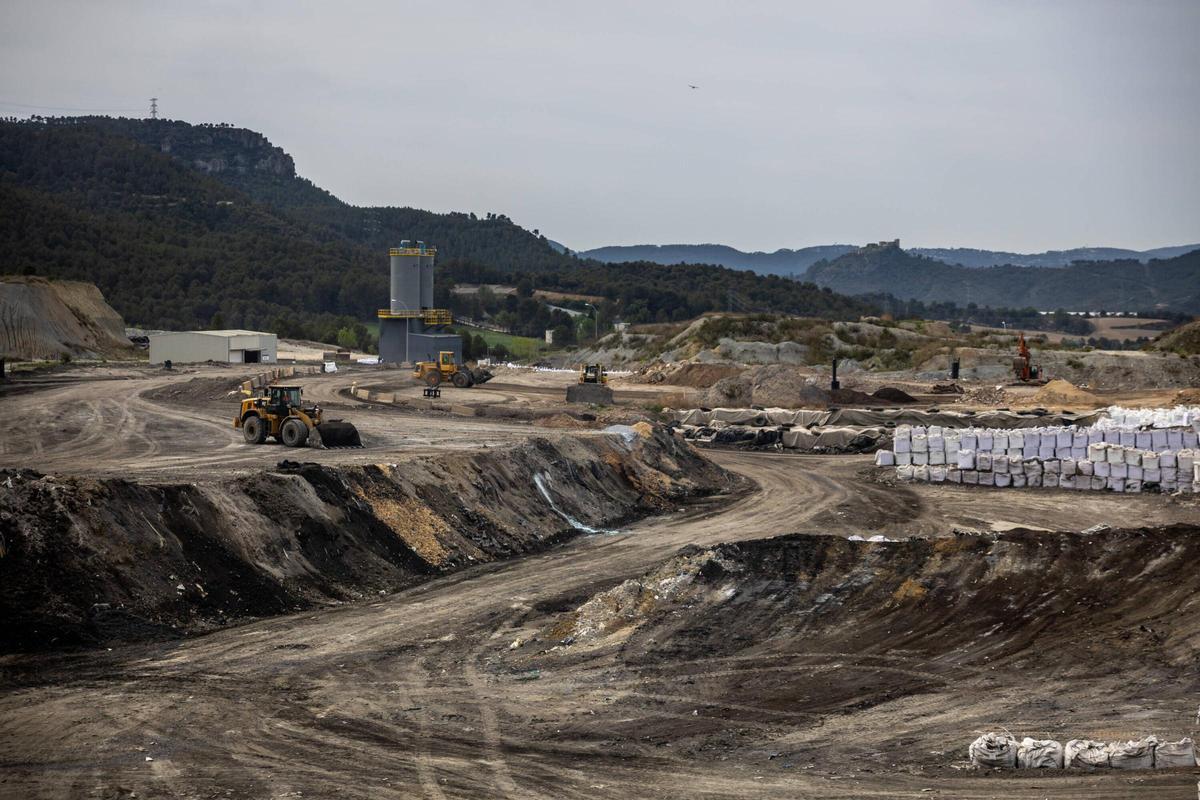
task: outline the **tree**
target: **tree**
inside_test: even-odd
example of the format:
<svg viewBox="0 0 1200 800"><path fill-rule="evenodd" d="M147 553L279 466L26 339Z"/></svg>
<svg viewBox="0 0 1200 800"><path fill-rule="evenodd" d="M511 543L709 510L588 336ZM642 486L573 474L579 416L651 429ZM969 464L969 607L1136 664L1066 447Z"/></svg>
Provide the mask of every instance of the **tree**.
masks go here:
<svg viewBox="0 0 1200 800"><path fill-rule="evenodd" d="M348 350L353 349L359 345L359 338L351 328L347 327L342 327L337 331L336 342L339 348Z"/></svg>

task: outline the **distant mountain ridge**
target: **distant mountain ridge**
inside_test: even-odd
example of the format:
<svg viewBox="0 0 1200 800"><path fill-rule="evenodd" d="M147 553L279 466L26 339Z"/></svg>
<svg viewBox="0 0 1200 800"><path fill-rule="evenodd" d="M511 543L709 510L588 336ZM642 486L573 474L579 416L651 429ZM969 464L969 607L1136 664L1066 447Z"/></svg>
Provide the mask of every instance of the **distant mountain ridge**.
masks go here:
<svg viewBox="0 0 1200 800"><path fill-rule="evenodd" d="M850 296L891 294L900 299L996 307L1081 311L1109 310L1138 311L1157 307L1194 314L1200 313L1200 249L1170 258L1139 261L1081 261L1056 269L1009 265L982 269L947 264L891 244L875 244L830 260L812 265L805 278L822 287Z"/></svg>
<svg viewBox="0 0 1200 800"><path fill-rule="evenodd" d="M801 275L814 263L821 260L834 258L857 249L858 245L836 244L793 249L782 249L771 252L746 252L720 244L675 244L671 245L640 245L603 247L577 253L581 258L591 258L607 263L630 261L647 261L670 265L682 263L711 264L737 269L784 276Z"/></svg>
<svg viewBox="0 0 1200 800"><path fill-rule="evenodd" d="M816 261L833 259L859 249L859 245L837 244L815 246L796 249L781 249L770 253L761 251L749 252L718 244L670 244L656 245L607 246L579 252L578 256L610 263L632 260L650 261L662 264L695 263L712 264L764 274L802 276ZM973 268L982 268L1008 265L1047 268L1063 268L1076 261L1107 261L1132 260L1145 263L1151 260L1175 257L1200 248L1198 244L1171 246L1142 251L1105 247L1086 247L1029 254L968 248L912 248L906 251L945 263Z"/></svg>

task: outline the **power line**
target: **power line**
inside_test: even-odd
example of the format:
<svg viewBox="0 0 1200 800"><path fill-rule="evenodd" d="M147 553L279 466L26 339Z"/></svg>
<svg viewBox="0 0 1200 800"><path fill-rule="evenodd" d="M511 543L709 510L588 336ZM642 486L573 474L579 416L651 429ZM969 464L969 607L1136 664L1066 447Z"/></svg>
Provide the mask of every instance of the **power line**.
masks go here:
<svg viewBox="0 0 1200 800"><path fill-rule="evenodd" d="M56 111L91 112L130 112L141 111L144 109L122 108L92 108L58 107L46 106L26 104L0 100L0 106L16 107L39 110Z"/></svg>

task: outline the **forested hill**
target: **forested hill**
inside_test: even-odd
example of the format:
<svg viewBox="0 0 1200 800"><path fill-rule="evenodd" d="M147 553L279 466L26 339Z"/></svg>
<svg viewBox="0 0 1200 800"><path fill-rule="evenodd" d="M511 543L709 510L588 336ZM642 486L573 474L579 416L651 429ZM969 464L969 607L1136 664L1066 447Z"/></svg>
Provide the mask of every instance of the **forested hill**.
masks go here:
<svg viewBox="0 0 1200 800"><path fill-rule="evenodd" d="M580 256L607 262L642 260L663 264L696 263L712 264L764 274L775 274L795 277L804 276L811 265L821 260L831 260L858 249L857 245L836 244L807 247L794 250L782 249L771 252L746 252L721 244L670 244L654 245L609 246L578 252ZM1087 247L1038 253L1021 253L964 248L910 248L907 252L932 258L945 263L978 268L1007 265L1055 268L1065 267L1076 261L1138 261L1144 263L1154 259L1171 258L1200 248L1200 243L1139 251L1117 248Z"/></svg>
<svg viewBox="0 0 1200 800"><path fill-rule="evenodd" d="M371 319L388 296L386 248L404 239L423 239L439 246L439 290L447 291L450 277L484 272L503 275L505 282L527 281L539 288L582 291L604 297L604 319L620 317L632 322L676 320L729 306L848 318L871 312L872 306L813 286L704 266L681 268L642 264L612 267L556 251L544 237L520 227L502 215L438 214L411 208L358 208L344 203L298 176L291 158L259 134L241 129L157 120L78 118L0 123L0 272L96 282L111 304L132 324L166 328L225 327L265 328L286 335L330 340L340 327Z"/></svg>
<svg viewBox="0 0 1200 800"><path fill-rule="evenodd" d="M667 265L686 263L693 264L712 264L740 270L748 270L761 274L800 276L816 261L834 258L857 249L855 245L834 244L796 249L782 249L771 252L745 252L728 246L716 244L676 244L672 245L641 245L603 247L578 253L581 257L590 258L607 263L634 261L644 261Z"/></svg>
<svg viewBox="0 0 1200 800"><path fill-rule="evenodd" d="M1135 260L1080 262L1058 269L1006 266L978 269L948 264L904 251L899 247L873 245L830 261L819 262L810 268L807 277L819 285L847 295L890 293L900 298L999 307L1031 307L1043 310L1128 310L1161 307L1188 313L1200 313L1200 250L1171 258L1154 260L1144 264Z"/></svg>

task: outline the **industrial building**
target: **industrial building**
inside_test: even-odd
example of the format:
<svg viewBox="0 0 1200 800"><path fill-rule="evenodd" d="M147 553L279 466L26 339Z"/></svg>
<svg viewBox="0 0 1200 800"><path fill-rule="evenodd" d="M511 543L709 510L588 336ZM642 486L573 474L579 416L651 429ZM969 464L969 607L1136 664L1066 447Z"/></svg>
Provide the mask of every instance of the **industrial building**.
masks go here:
<svg viewBox="0 0 1200 800"><path fill-rule="evenodd" d="M462 363L462 345L460 336L444 331L453 320L450 310L434 308L434 261L436 249L420 241L403 240L400 247L389 249L390 273L390 307L378 311L380 361L386 363L408 363L420 361L437 361L439 352L448 351L455 353L455 363Z"/></svg>
<svg viewBox="0 0 1200 800"><path fill-rule="evenodd" d="M275 334L244 330L220 330L216 331L194 331L151 334L149 338L150 364L161 364L167 361L174 363L192 363L209 361L227 363L275 363L277 359L277 338Z"/></svg>

